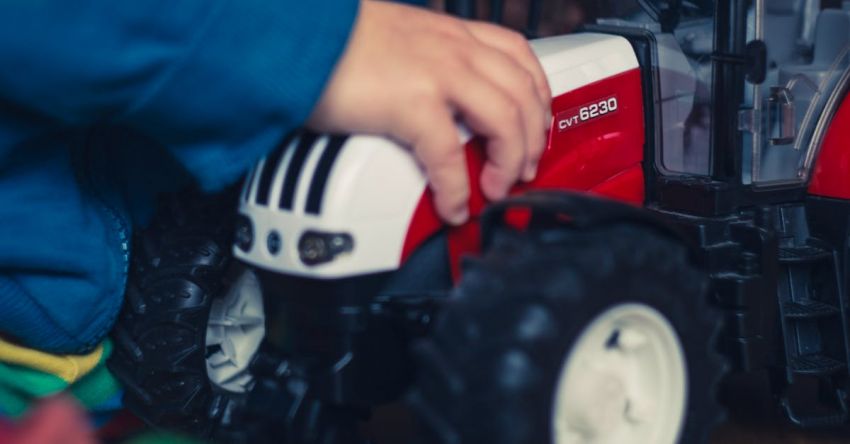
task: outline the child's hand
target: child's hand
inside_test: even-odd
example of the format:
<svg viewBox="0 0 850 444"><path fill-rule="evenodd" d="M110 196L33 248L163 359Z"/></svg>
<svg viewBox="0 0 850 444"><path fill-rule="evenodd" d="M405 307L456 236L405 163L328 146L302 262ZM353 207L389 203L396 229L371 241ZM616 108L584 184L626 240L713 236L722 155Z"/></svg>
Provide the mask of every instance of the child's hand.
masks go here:
<svg viewBox="0 0 850 444"><path fill-rule="evenodd" d="M465 21L415 8L372 0L363 0L360 13L348 47L309 122L310 126L320 130L384 134L410 146L424 167L434 193L437 210L446 221L457 224L467 220L469 189L463 149L458 140L455 118L460 118L474 133L487 137L487 163L480 179L484 195L491 200L503 198L516 180L533 180L543 148L550 119L551 94L543 71L525 39L521 35L494 25Z"/></svg>

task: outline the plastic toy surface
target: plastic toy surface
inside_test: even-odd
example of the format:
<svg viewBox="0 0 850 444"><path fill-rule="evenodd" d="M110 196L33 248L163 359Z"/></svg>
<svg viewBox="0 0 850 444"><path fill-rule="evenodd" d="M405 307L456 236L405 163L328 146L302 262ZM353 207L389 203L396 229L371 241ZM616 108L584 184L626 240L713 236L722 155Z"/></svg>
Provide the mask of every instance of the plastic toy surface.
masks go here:
<svg viewBox="0 0 850 444"><path fill-rule="evenodd" d="M850 350L847 286L850 151L845 144L850 123L850 13L807 0L638 1L600 7L607 14L578 33L531 41L551 84L553 121L536 180L516 186L507 200L488 204L473 179L469 223L448 228L435 215L424 175L406 149L378 137L294 133L252 170L238 194L238 215L231 220L233 195L214 200L182 199L163 210L153 227L140 237L126 307L116 330L117 354L110 366L128 388L127 402L145 421L226 442L366 443L359 426L377 406L400 401L417 417L414 441L441 443L700 443L723 412L717 398L722 382L741 374L765 374L788 419L803 427L847 423ZM471 179L479 176L483 162L482 141L459 128ZM450 3L455 12L471 12L473 2ZM529 29L535 29L539 2L532 2Z"/></svg>

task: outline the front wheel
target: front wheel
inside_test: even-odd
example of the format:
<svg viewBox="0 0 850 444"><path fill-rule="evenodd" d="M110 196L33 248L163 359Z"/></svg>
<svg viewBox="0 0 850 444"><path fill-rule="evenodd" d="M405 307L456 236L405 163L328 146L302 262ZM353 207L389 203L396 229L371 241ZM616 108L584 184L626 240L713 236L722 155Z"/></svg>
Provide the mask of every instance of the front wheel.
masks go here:
<svg viewBox="0 0 850 444"><path fill-rule="evenodd" d="M713 396L721 371L719 357L713 351L712 342L721 317L707 307L706 280L689 265L686 249L673 240L641 226L615 225L588 230L559 230L555 235L535 236L510 231L500 234L482 258L468 266L452 300L443 311L430 338L418 344L414 351L421 364L420 378L408 399L434 443L526 443L583 444L647 443L658 444L703 442L722 413Z"/></svg>
<svg viewBox="0 0 850 444"><path fill-rule="evenodd" d="M178 431L203 438L232 443L235 436L247 433L246 424L232 424L230 420L235 410L241 407L255 379L249 367L265 334L263 302L258 280L253 272L233 264L230 255L232 202L227 195L211 197L190 195L170 198L153 220L151 227L137 234L125 305L114 329L116 350L109 363L109 368L126 389L124 401L130 410L150 425Z"/></svg>

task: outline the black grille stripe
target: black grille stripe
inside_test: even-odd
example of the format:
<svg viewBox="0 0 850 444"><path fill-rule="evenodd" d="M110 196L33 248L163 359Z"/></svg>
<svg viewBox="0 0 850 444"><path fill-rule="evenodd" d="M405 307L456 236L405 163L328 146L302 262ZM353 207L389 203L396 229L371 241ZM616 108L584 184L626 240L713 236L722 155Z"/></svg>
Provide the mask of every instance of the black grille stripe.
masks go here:
<svg viewBox="0 0 850 444"><path fill-rule="evenodd" d="M318 215L320 213L323 196L330 174L331 169L342 148L348 137L346 136L335 136L330 139L326 148L322 154L315 170L309 191L305 210L306 213Z"/></svg>
<svg viewBox="0 0 850 444"><path fill-rule="evenodd" d="M259 205L268 205L270 194L271 184L274 177L283 154L291 143L297 132L293 132L285 138L283 142L267 157L263 166L263 170L260 177L256 197L256 203Z"/></svg>
<svg viewBox="0 0 850 444"><path fill-rule="evenodd" d="M242 201L247 203L249 200L253 185L259 165L255 165L250 171L249 175L246 179L245 188L242 197Z"/></svg>
<svg viewBox="0 0 850 444"><path fill-rule="evenodd" d="M297 184L305 162L318 137L317 133L305 132L299 141L287 169L282 188L279 204L279 209L292 210Z"/></svg>

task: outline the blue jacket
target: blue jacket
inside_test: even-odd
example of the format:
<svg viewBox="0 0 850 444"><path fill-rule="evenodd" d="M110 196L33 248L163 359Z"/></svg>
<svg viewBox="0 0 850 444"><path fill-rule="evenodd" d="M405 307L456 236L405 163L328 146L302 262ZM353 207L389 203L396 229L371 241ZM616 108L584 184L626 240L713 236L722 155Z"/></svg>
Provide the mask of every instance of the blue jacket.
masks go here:
<svg viewBox="0 0 850 444"><path fill-rule="evenodd" d="M101 341L112 325L121 304L129 258L129 240L132 224L150 212L153 194L195 180L205 190L216 190L234 181L289 130L304 120L309 114L347 40L358 7L355 0L124 0L10 0L0 2L0 317L0 334L32 347L56 353L83 353Z"/></svg>

